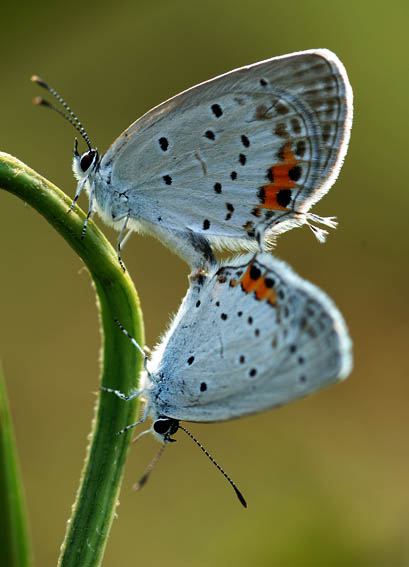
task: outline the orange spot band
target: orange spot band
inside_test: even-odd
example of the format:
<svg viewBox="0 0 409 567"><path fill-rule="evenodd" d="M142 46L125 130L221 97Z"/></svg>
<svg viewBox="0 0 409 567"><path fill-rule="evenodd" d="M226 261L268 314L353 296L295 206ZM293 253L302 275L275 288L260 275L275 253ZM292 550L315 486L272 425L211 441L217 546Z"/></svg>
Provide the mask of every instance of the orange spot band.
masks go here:
<svg viewBox="0 0 409 567"><path fill-rule="evenodd" d="M241 278L241 282L243 290L249 293L255 289L258 280L255 280L250 277L250 271L253 264L251 262L248 267L246 271Z"/></svg>
<svg viewBox="0 0 409 567"><path fill-rule="evenodd" d="M247 293L255 292L255 295L258 300L267 300L271 305L275 305L276 301L276 295L274 291L271 287L267 287L265 281L265 275L261 276L256 279L251 278L250 273L253 264L250 264L240 280L243 290ZM235 285L236 281L232 284Z"/></svg>
<svg viewBox="0 0 409 567"><path fill-rule="evenodd" d="M273 182L265 186L264 187L264 202L258 207L275 210L288 210L288 207L280 205L277 201L277 195L281 190L297 188L297 184L290 178L289 172L298 162L290 148L291 144L286 144L282 150L283 162L275 165L270 168L272 175Z"/></svg>

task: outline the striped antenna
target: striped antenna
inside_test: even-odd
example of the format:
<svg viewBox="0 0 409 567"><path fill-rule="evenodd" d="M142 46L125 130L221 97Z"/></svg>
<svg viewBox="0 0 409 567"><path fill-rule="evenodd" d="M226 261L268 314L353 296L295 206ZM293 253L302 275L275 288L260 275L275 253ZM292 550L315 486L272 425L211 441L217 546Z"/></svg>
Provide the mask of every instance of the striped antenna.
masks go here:
<svg viewBox="0 0 409 567"><path fill-rule="evenodd" d="M92 146L88 135L81 122L58 92L39 77L35 75L31 77L31 81L37 84L54 96L67 112L67 113L41 97L37 97L33 100L34 104L46 106L54 110L64 117L69 122L74 126L84 139L89 149L92 150Z"/></svg>
<svg viewBox="0 0 409 567"><path fill-rule="evenodd" d="M227 480L233 488L239 500L243 507L247 509L247 504L242 494L234 482L229 476L215 460L198 440L185 428L179 424L178 427L184 431L199 447L209 459L223 475Z"/></svg>

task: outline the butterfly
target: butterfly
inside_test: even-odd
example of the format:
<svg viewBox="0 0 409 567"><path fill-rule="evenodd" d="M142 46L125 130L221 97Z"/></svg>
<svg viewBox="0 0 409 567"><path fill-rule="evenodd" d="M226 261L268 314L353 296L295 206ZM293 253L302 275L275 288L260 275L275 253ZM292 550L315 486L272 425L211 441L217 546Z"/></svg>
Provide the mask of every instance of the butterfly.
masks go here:
<svg viewBox="0 0 409 567"><path fill-rule="evenodd" d="M80 131L89 148L81 155L75 142L73 168L78 184L72 207L85 187L90 199L87 221L96 210L105 223L119 230L118 255L127 230L146 232L156 237L186 260L193 269L215 262L213 249L270 249L277 235L294 227L307 224L321 242L328 232L313 223L336 227L335 217L324 218L308 212L310 208L328 191L336 179L347 150L352 122L352 90L344 67L336 55L325 49L299 52L270 59L237 69L188 89L152 109L126 129L102 156L93 146L82 125L57 92L36 76L32 79L55 95L68 112L65 117ZM51 106L64 115L63 111L40 98L36 102Z"/></svg>
<svg viewBox="0 0 409 567"><path fill-rule="evenodd" d="M347 377L352 367L352 345L346 325L338 309L325 293L293 272L288 265L266 253L250 253L213 266L206 275L202 274L191 280L190 287L169 329L154 351L150 360L145 359L146 369L137 392L128 396L114 389L102 388L126 400L140 396L146 404L142 421L126 426L125 431L145 421L149 415L153 426L137 437L150 433L166 446L180 427L192 437L179 421L208 422L231 420L280 406L313 393ZM241 502L240 493L226 473ZM132 339L137 348L143 353L140 346Z"/></svg>

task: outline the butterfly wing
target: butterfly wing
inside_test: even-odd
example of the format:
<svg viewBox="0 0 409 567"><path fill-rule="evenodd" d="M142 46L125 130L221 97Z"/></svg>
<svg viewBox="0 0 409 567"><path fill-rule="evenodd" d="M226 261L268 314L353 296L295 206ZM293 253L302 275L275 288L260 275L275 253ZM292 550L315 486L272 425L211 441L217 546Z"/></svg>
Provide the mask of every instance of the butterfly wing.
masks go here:
<svg viewBox="0 0 409 567"><path fill-rule="evenodd" d="M315 50L278 57L235 70L189 89L159 105L134 123L117 139L102 159L99 175L108 180L113 192L125 193L131 217L148 231L179 231L201 234L217 246L237 247L254 245L255 233L274 235L308 221L305 212L330 189L337 176L347 149L352 118L352 91L343 65L334 54L326 50Z"/></svg>
<svg viewBox="0 0 409 567"><path fill-rule="evenodd" d="M352 365L351 344L345 324L337 308L321 290L298 276L284 263L264 253L239 258L219 268L206 278L202 276L194 280L170 329L154 356L150 399L158 413L181 420L206 422L232 419L279 406L312 393L348 375Z"/></svg>

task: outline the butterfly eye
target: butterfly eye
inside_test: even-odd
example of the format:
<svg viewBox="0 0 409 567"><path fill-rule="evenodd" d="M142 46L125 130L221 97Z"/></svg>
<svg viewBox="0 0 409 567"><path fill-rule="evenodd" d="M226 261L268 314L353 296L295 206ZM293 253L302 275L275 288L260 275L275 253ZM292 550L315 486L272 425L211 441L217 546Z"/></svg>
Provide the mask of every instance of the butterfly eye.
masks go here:
<svg viewBox="0 0 409 567"><path fill-rule="evenodd" d="M178 427L178 421L174 419L165 417L160 417L153 423L153 428L155 432L162 435L167 435L165 434L172 435L177 431Z"/></svg>
<svg viewBox="0 0 409 567"><path fill-rule="evenodd" d="M92 163L96 152L95 150L90 150L82 155L81 157L80 164L82 171L85 172L88 170Z"/></svg>

